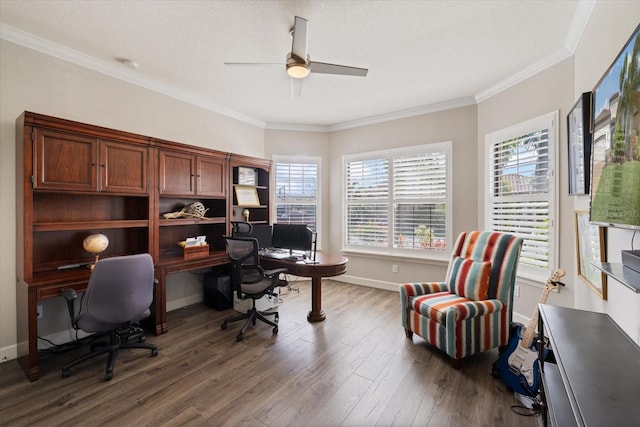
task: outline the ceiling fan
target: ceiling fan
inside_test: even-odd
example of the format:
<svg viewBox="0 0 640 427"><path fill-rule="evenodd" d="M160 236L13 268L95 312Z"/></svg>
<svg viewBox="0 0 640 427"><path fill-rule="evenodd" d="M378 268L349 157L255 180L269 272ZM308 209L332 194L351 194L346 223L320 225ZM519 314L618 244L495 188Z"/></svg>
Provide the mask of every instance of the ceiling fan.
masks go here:
<svg viewBox="0 0 640 427"><path fill-rule="evenodd" d="M291 30L292 40L292 46L291 51L287 55L285 64L287 73L291 78L291 84L292 96L300 96L302 89L302 80L306 78L310 73L329 74L352 76L359 76L363 77L367 75L368 69L350 66L311 61L307 51L308 20L295 15L294 25ZM254 63L232 62L225 62L225 65L229 65L233 66L240 65L284 65L281 63Z"/></svg>

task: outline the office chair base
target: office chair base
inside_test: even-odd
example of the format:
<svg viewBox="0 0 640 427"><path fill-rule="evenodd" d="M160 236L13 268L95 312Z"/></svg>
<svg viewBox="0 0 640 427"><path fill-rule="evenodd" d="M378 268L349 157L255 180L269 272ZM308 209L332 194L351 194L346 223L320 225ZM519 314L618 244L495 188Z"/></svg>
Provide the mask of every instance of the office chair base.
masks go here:
<svg viewBox="0 0 640 427"><path fill-rule="evenodd" d="M144 343L145 339L141 328L137 327L129 327L110 333L110 342L98 342L90 344L90 352L69 363L62 368L61 373L62 378L68 378L71 374L71 368L83 362L98 356L108 353L107 365L104 378L106 382L112 379L116 357L120 349L146 349L151 350L151 357L157 356L159 352L156 345ZM132 339L135 339L139 342L128 342Z"/></svg>
<svg viewBox="0 0 640 427"><path fill-rule="evenodd" d="M278 324L279 316L278 312L264 312L258 311L255 307L245 313L245 314L237 316L224 320L221 325L221 329L226 330L229 323L241 320L246 320L240 331L236 337L236 341L241 342L243 339L243 334L249 325L256 325L256 321L259 320L273 327L272 331L273 335L278 333ZM274 322L273 322L264 316L270 316L274 315Z"/></svg>

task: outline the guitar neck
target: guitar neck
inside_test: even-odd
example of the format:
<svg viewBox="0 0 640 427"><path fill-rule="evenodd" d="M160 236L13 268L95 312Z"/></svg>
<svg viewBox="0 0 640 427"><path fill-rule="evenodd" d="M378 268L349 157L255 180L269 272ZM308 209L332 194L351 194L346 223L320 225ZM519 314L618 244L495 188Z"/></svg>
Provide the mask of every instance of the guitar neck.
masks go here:
<svg viewBox="0 0 640 427"><path fill-rule="evenodd" d="M528 349L530 348L533 341L534 336L538 321L538 305L536 305L533 316L531 319L520 344L523 348ZM549 286L545 286L545 287L539 301L540 304L544 304L548 297L549 293L551 289Z"/></svg>

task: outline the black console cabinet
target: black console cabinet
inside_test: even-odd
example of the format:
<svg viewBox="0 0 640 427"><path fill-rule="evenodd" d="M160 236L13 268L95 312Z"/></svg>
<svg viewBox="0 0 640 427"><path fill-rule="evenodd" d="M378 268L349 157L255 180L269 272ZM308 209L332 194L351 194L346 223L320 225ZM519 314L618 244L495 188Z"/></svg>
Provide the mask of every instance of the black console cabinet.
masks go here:
<svg viewBox="0 0 640 427"><path fill-rule="evenodd" d="M614 321L606 314L539 304L539 336L548 336L556 363L545 362L540 358L542 377L542 393L544 408L544 424L556 426L640 426L640 347L626 335Z"/></svg>

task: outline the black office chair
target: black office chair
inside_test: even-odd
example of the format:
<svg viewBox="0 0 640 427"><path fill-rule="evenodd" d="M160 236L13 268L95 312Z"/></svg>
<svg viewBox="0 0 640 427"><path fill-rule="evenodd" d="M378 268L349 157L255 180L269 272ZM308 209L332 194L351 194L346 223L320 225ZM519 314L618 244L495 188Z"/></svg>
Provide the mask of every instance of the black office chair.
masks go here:
<svg viewBox="0 0 640 427"><path fill-rule="evenodd" d="M224 320L220 329L226 329L228 323L240 320L246 320L244 325L236 337L236 341L241 341L246 328L251 324L255 325L257 319L274 327L273 333L278 334L278 311L258 311L256 307L256 301L266 295L278 296L274 291L276 287L287 286L287 280L283 277L287 270L283 268L271 270L264 270L259 263L258 243L257 239L248 237L226 237L228 254L231 261L231 282L239 299L252 299L252 308L247 313ZM273 322L264 316L274 316Z"/></svg>
<svg viewBox="0 0 640 427"><path fill-rule="evenodd" d="M158 350L156 345L144 343L145 338L144 333L138 322L150 315L150 308L153 298L153 289L155 284L153 260L148 253L108 258L100 260L94 266L87 289L81 300L79 314L75 315L74 300L78 297L73 289L63 289L62 294L66 300L74 328L93 333L109 333L109 342L95 342L90 345L90 352L62 367L62 378L70 376L72 367L80 363L105 353L109 354L104 378L107 382L112 379L115 361L118 351L125 348L139 348L151 350L151 356L157 356Z"/></svg>
<svg viewBox="0 0 640 427"><path fill-rule="evenodd" d="M253 225L251 223L243 221L231 221L232 231L232 237L250 237L252 233L253 229Z"/></svg>

